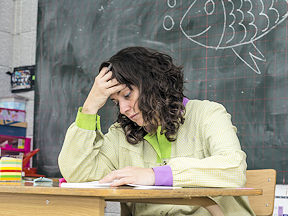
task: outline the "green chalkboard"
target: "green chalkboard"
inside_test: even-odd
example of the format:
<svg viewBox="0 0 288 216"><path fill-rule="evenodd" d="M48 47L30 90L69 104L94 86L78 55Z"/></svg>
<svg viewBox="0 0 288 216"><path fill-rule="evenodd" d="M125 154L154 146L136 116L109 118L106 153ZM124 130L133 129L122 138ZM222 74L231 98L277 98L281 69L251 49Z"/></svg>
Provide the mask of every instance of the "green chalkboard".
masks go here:
<svg viewBox="0 0 288 216"><path fill-rule="evenodd" d="M128 46L144 46L154 48L172 55L177 63L184 67L185 81L185 95L191 99L209 99L223 104L231 114L233 123L237 126L239 139L244 150L247 154L248 169L273 168L278 172L277 183L286 183L288 179L288 72L288 50L287 46L288 34L288 5L286 0L182 0L57 0L39 0L37 40L37 59L35 111L35 130L34 145L41 149L37 157L37 164L39 171L50 176L60 176L57 160L67 128L74 121L78 107L82 105L91 87L98 70L99 64L121 49ZM102 126L104 132L116 118L113 105L109 103L101 110Z"/></svg>

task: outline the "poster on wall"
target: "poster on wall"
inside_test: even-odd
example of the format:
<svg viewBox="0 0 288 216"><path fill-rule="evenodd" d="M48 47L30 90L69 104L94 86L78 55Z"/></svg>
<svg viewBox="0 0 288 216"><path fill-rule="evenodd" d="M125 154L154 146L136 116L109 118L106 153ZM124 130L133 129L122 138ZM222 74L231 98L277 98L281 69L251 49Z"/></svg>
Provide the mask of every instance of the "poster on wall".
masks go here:
<svg viewBox="0 0 288 216"><path fill-rule="evenodd" d="M7 72L11 77L11 92L14 93L18 92L29 91L34 89L35 71L35 65L30 65L32 66L27 66L15 67L13 71L14 72Z"/></svg>

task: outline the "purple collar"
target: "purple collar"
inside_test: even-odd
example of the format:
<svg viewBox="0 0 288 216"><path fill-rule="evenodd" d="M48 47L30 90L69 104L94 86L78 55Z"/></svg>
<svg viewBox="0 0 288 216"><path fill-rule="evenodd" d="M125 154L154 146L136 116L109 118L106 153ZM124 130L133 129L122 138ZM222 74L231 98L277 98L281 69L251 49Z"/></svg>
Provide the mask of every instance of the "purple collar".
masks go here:
<svg viewBox="0 0 288 216"><path fill-rule="evenodd" d="M184 97L183 99L183 103L184 107L185 107L189 100L188 98Z"/></svg>

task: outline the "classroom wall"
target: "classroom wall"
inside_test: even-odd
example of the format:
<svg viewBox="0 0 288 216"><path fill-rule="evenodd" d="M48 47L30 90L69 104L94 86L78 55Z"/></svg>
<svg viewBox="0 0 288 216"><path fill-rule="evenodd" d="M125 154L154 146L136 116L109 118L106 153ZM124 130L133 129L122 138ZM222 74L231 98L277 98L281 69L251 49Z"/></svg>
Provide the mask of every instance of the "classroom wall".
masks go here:
<svg viewBox="0 0 288 216"><path fill-rule="evenodd" d="M1 98L3 96L9 95L11 94L9 90L9 78L5 73L6 71L11 70L12 64L12 50L13 38L12 34L14 19L13 13L14 9L13 1L12 0L8 1L1 0L0 3L0 83L1 89L0 94Z"/></svg>
<svg viewBox="0 0 288 216"><path fill-rule="evenodd" d="M0 0L0 97L12 97L16 93L11 93L10 88L10 77L5 73L12 70L15 67L35 64L36 50L36 34L37 22L38 0ZM27 136L33 139L34 113L34 91L30 91L16 94L27 98L28 98L26 109L26 120L28 124L27 132ZM105 216L120 216L120 203L108 202L105 211Z"/></svg>
<svg viewBox="0 0 288 216"><path fill-rule="evenodd" d="M0 0L0 97L12 97L15 93L12 94L10 90L10 77L5 72L10 71L15 67L35 64L36 50L36 38L37 16L38 0ZM26 107L26 120L28 124L27 133L27 137L33 138L34 105L34 91L30 91L23 93L16 93L28 99Z"/></svg>

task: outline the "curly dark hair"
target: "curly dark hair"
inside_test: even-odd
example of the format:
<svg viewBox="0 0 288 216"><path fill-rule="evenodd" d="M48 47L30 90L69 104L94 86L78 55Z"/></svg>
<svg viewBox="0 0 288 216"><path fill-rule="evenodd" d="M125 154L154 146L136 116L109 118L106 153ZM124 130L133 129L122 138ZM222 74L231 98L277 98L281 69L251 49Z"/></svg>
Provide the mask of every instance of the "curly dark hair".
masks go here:
<svg viewBox="0 0 288 216"><path fill-rule="evenodd" d="M173 64L172 58L168 55L149 48L139 47L129 47L121 50L109 59L109 63L113 64L112 70L113 76L122 84L126 84L128 88L132 89L131 86L136 86L139 90L139 94L138 103L139 109L142 113L143 119L145 123L145 127L138 126L137 124L124 115L119 112L117 122L119 122L125 133L127 141L131 144L136 144L140 141L142 141L144 136L148 133L155 134L159 125L161 128L161 134L165 134L166 138L170 141L175 141L175 137L180 125L184 123L185 108L183 104L183 100L184 96L183 91L184 85L182 67L179 67ZM107 61L101 64L99 71L108 64Z"/></svg>

